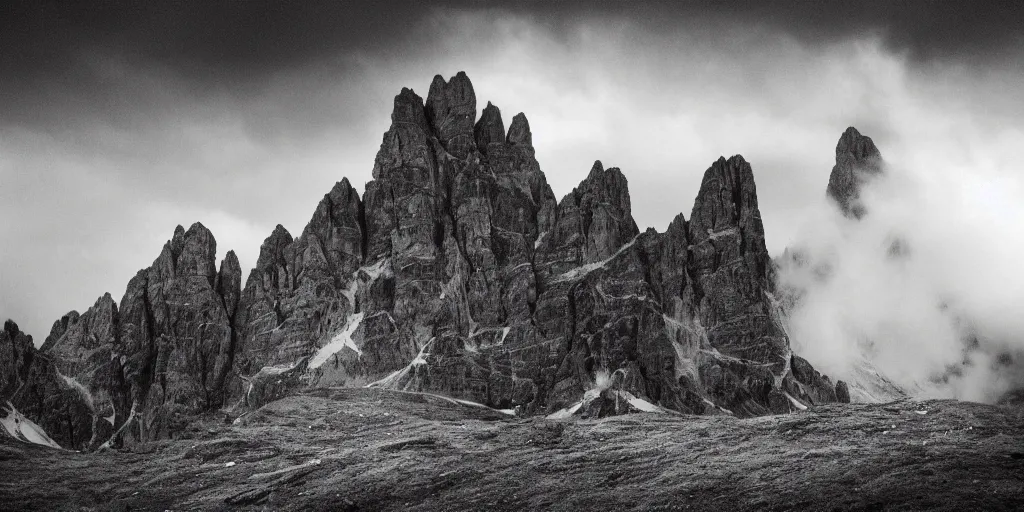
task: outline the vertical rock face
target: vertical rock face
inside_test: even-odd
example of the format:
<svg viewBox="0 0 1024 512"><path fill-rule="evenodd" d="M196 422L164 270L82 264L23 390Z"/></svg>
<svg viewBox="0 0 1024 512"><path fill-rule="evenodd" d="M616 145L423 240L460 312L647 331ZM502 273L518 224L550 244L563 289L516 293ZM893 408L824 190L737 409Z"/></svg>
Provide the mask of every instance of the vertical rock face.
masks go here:
<svg viewBox="0 0 1024 512"><path fill-rule="evenodd" d="M94 305L83 314L73 311L54 323L50 333L39 350L47 354L56 361L64 375L75 377L109 359L109 349L116 337L118 309L116 303L108 293L97 299Z"/></svg>
<svg viewBox="0 0 1024 512"><path fill-rule="evenodd" d="M689 238L693 248L693 267L699 294L698 319L706 330L709 343L724 355L760 362L780 371L788 358L788 341L782 327L773 316L770 303L764 298L773 292L771 260L767 252L751 166L740 156L735 156L727 160L720 158L705 173L689 224Z"/></svg>
<svg viewBox="0 0 1024 512"><path fill-rule="evenodd" d="M345 178L320 200L302 234L294 239L280 224L266 239L246 283L233 251L216 267L214 236L198 222L186 231L180 225L157 259L130 281L119 308L107 294L83 315L72 312L56 322L41 352L9 327L0 346L1 398L13 396L71 447L126 443L175 435L190 415L219 408L255 407L302 387L364 385L435 392L529 414L606 414L662 407L690 413L752 415L789 411L807 404L849 399L845 385L835 385L792 352L779 313L751 167L740 156L718 160L706 171L689 223L680 213L664 233L639 231L632 217L628 183L622 171L595 163L585 180L558 203L536 160L528 118L517 113L506 133L500 109L489 102L477 121L475 92L464 72L448 80L435 77L426 101L407 88L395 97L390 128L384 135L362 198ZM870 161L878 151L853 132L841 142L844 170Z"/></svg>
<svg viewBox="0 0 1024 512"><path fill-rule="evenodd" d="M845 216L859 218L863 216L865 212L864 207L858 201L860 188L867 181L883 172L883 163L881 155L870 137L861 135L854 127L849 127L840 138L836 148L836 163L831 172L827 188L827 195L835 201Z"/></svg>
<svg viewBox="0 0 1024 512"><path fill-rule="evenodd" d="M17 417L18 412L42 428L54 442L65 448L74 449L87 449L93 437L94 420L93 407L86 390L62 374L53 360L35 348L31 337L22 333L13 321L7 320L0 334L0 373L0 414L6 417ZM0 428L0 435L10 435L20 440L19 432L7 430ZM69 324L75 324L76 314L66 318Z"/></svg>
<svg viewBox="0 0 1024 512"><path fill-rule="evenodd" d="M347 179L342 179L321 201L301 236L294 240L280 224L263 244L256 268L250 274L240 300L234 323L239 340L231 384L228 389L233 398L248 399L253 391L262 396L263 379L277 380L285 372L305 370L305 362L318 350L321 339L358 326L356 287L361 274L360 267L366 250L363 203Z"/></svg>
<svg viewBox="0 0 1024 512"><path fill-rule="evenodd" d="M790 405L779 389L779 383L788 370L790 354L788 339L774 304L772 267L764 241L764 232L757 201L755 185L751 166L739 155L728 159L720 158L705 173L688 226L691 257L688 263L693 279L693 322L706 338L705 351L697 364L703 385L713 402L737 413L757 414L788 411Z"/></svg>
<svg viewBox="0 0 1024 512"><path fill-rule="evenodd" d="M19 389L23 387L28 377L28 372L37 353L33 344L31 336L24 334L13 321L7 320L0 335L0 377L0 401L6 401L11 399Z"/></svg>
<svg viewBox="0 0 1024 512"><path fill-rule="evenodd" d="M532 133L530 129L529 123L526 117L523 113L519 113L514 118L507 135L507 143L512 144L523 145L532 147Z"/></svg>
<svg viewBox="0 0 1024 512"><path fill-rule="evenodd" d="M500 110L489 101L481 115L480 119L474 127L474 135L477 146L482 153L487 154L490 143L501 144L505 141L506 133Z"/></svg>
<svg viewBox="0 0 1024 512"><path fill-rule="evenodd" d="M234 311L228 311L227 304L239 297L237 262L233 254L229 254L218 273L215 260L216 244L212 234L201 223L195 223L186 232L180 225L151 267L139 272L130 282L121 304L118 337L112 356L115 360L111 380L120 391L115 402L117 435L115 441L144 440L175 435L189 415L221 406L224 398L221 387L231 366L234 349L234 335L231 321Z"/></svg>
<svg viewBox="0 0 1024 512"><path fill-rule="evenodd" d="M69 388L79 392L91 411L91 422L87 425L80 425L77 430L84 433L88 427L90 433L88 447L94 448L107 439L113 430L113 419L116 415L114 403L110 388L110 376L112 352L116 344L119 316L117 305L108 292L98 299L94 305L81 315L73 310L54 324L40 351L55 367L62 379Z"/></svg>
<svg viewBox="0 0 1024 512"><path fill-rule="evenodd" d="M472 84L466 74L460 71L447 83L441 75L436 75L430 87L426 104L425 113L434 134L446 151L457 158L465 158L475 149L474 132L474 125L476 114L476 97Z"/></svg>
<svg viewBox="0 0 1024 512"><path fill-rule="evenodd" d="M603 260L615 253L618 249L638 235L639 231L631 216L630 200L625 177L617 167L604 170L601 162L596 160L587 178L558 204L556 222L550 234L543 239L538 252L537 265L541 276L548 277L562 273L585 264Z"/></svg>

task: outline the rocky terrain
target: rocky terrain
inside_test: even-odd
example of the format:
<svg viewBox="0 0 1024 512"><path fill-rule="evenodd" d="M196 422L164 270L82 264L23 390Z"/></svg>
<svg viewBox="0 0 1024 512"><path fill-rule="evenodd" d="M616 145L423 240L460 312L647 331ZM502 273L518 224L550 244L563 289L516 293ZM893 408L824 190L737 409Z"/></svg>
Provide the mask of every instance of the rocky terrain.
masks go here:
<svg viewBox="0 0 1024 512"><path fill-rule="evenodd" d="M538 417L519 418L434 395L365 388L313 390L281 399L234 419L211 413L184 428L177 439L139 443L130 449L78 454L0 438L0 510L176 510L938 510L1020 510L1024 505L1024 419L1021 409L950 401L825 405L790 414L747 418L651 413L555 420Z"/></svg>
<svg viewBox="0 0 1024 512"><path fill-rule="evenodd" d="M271 510L688 509L1013 509L1024 505L1024 420L1016 401L997 406L952 402L913 402L882 378L846 383L829 379L791 349L785 311L800 299L799 291L776 288L778 264L803 264L795 251L774 262L767 253L752 166L742 156L720 157L707 168L688 218L679 213L665 232L639 229L633 218L626 174L597 160L577 188L557 201L535 157L529 121L520 112L506 130L500 110L489 102L478 117L476 94L467 75L436 76L425 99L402 88L362 196L344 177L325 195L298 237L279 225L268 235L246 280L233 251L218 263L215 236L200 223L177 227L151 266L137 273L118 302L108 292L82 313L73 311L56 321L40 348L10 320L0 333L0 509L97 510L267 509ZM827 193L847 217L862 218L859 186L884 171L881 156L871 139L850 128L840 138ZM881 397L900 399L890 404L848 404Z"/></svg>
<svg viewBox="0 0 1024 512"><path fill-rule="evenodd" d="M814 404L850 401L847 385L829 380L791 350L775 287L774 266L766 250L752 167L740 155L716 160L706 171L688 220L680 213L665 232L640 231L633 220L626 174L597 162L579 186L557 202L535 156L527 116L517 113L506 131L500 110L489 102L478 117L476 94L468 77L462 72L448 80L435 76L425 99L405 88L394 99L391 127L384 136L362 197L344 178L325 195L299 237L279 226L264 240L257 263L245 280L233 251L218 264L215 236L200 223L176 229L153 264L133 277L119 303L107 293L82 314L72 311L56 322L38 351L13 322L3 329L0 402L37 423L62 447L88 450L175 437L193 416L214 411L247 411L296 391L332 386L381 388L438 393L528 415L575 414L592 407L614 415L625 411L604 404L620 397L687 414L723 414L744 417L795 411ZM847 141L856 131L844 133L833 174L847 191L855 165L875 146ZM611 383L601 397L590 392L604 379Z"/></svg>

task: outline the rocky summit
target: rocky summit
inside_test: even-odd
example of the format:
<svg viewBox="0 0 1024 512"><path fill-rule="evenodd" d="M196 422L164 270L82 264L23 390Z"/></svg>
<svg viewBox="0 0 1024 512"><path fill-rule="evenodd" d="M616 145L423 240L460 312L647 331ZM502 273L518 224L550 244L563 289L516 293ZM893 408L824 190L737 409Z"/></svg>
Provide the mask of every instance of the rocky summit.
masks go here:
<svg viewBox="0 0 1024 512"><path fill-rule="evenodd" d="M128 446L181 436L195 418L218 414L237 417L282 397L329 388L369 388L440 395L526 417L600 417L637 411L747 417L791 412L826 403L850 401L846 384L832 381L791 350L775 286L775 269L767 251L752 166L740 155L718 159L708 166L688 219L679 213L665 232L640 231L633 219L626 172L597 161L577 188L557 201L536 158L528 119L519 112L506 129L500 109L489 102L478 117L476 93L469 78L462 72L449 79L434 77L425 100L409 88L394 97L392 116L362 195L344 178L322 198L302 232L295 237L279 224L263 243L257 262L243 285L241 268L232 251L218 265L214 235L201 224L177 228L151 266L138 272L118 303L108 293L82 314L73 311L57 321L40 349L10 321L0 337L0 401L19 422L6 431L19 439L43 436L61 447L79 450ZM852 128L842 136L828 190L844 209L857 214L852 184L877 163L877 148Z"/></svg>
<svg viewBox="0 0 1024 512"><path fill-rule="evenodd" d="M835 201L843 214L849 217L860 218L866 213L864 207L859 201L860 188L873 178L883 173L884 163L880 153L871 138L860 134L854 127L849 127L842 135L836 147L836 162L831 172L827 188L827 196Z"/></svg>

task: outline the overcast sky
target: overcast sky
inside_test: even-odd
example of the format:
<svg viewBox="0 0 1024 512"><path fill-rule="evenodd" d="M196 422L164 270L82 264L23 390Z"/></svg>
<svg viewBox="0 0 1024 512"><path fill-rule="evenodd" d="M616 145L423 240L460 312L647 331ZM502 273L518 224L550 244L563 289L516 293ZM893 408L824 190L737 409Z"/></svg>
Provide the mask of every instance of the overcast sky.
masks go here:
<svg viewBox="0 0 1024 512"><path fill-rule="evenodd" d="M622 169L629 181L636 223L663 230L677 212L690 213L703 171L721 155L742 154L753 166L770 252L782 252L823 197L839 134L851 124L873 138L887 159L913 163L940 148L969 172L974 162L1019 152L1024 111L1023 20L1012 2L986 2L984 8L949 2L738 3L712 8L702 2L632 6L627 3L506 6L481 1L432 8L416 2L383 9L375 2L204 2L155 4L78 2L74 7L37 1L6 3L0 12L0 316L13 318L41 344L53 321L71 309L83 311L106 291L119 300L130 277L154 260L176 226L201 221L216 235L219 256L235 249L245 270L255 263L261 242L279 222L298 235L323 195L344 176L362 191L389 120L393 97L405 85L425 97L433 75L466 71L474 85L480 110L489 100L502 109L506 123L520 110L529 118L538 159L557 197L565 195L586 175L595 159ZM1016 172L1003 161L992 172Z"/></svg>

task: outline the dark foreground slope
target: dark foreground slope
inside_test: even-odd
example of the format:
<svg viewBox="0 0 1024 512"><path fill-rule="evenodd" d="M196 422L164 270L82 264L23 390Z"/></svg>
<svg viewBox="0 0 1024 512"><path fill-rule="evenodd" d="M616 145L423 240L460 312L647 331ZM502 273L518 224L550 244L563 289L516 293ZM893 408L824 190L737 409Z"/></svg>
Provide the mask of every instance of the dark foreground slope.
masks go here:
<svg viewBox="0 0 1024 512"><path fill-rule="evenodd" d="M520 419L436 396L375 389L325 389L276 401L227 425L223 417L206 417L186 430L193 438L142 443L129 451L80 454L0 439L0 509L9 510L547 510L812 510L1021 509L1024 505L1024 417L1020 409L949 401L900 402L884 405L827 405L792 414L743 419L725 416L687 416L668 414L634 414L590 420L557 421L538 417Z"/></svg>

